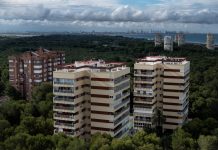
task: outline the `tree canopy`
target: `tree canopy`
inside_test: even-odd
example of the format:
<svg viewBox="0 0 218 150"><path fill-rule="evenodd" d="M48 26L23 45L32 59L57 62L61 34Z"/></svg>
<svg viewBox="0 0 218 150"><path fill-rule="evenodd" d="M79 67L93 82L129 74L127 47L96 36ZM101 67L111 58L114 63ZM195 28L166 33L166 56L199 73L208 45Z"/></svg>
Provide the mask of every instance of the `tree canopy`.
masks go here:
<svg viewBox="0 0 218 150"><path fill-rule="evenodd" d="M163 47L154 47L154 43L140 39L135 39L120 37L103 36L61 35L51 35L47 36L16 38L4 38L0 37L0 98L5 95L12 100L0 104L0 149L7 150L28 150L49 149L66 150L77 149L81 150L85 149L98 150L123 150L121 149L146 150L172 149L183 150L194 149L209 150L218 149L217 143L218 133L218 51L210 51L201 45L186 44L180 47L175 46L173 52L163 51ZM7 57L13 54L18 54L26 51L35 49L42 46L51 50L61 50L66 52L66 62L69 63L76 60L80 60L96 58L104 59L107 61L127 61L129 66L133 67L134 61L138 58L150 55L160 55L184 57L191 61L190 85L189 110L189 122L171 134L156 134L154 130L150 130L140 131L133 135L119 139L112 138L110 135L102 134L96 134L92 136L90 144L81 139L68 137L64 135L53 135L53 124L52 119L53 115L52 108L52 83L44 83L34 88L32 95L32 100L28 102L21 99L19 93L8 82L8 68ZM157 114L153 119L158 127L163 122L164 118L158 111ZM133 78L133 73L130 74Z"/></svg>

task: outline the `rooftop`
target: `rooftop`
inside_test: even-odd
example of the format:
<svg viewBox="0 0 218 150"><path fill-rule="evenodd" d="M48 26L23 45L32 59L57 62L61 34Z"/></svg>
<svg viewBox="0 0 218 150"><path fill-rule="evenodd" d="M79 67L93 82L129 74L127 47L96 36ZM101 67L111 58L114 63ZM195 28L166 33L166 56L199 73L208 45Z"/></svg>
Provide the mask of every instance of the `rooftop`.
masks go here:
<svg viewBox="0 0 218 150"><path fill-rule="evenodd" d="M147 56L149 57L145 57L137 60L136 63L141 64L146 64L151 65L159 63L163 63L165 64L169 63L174 64L183 64L187 63L187 62L186 58L178 57L174 57L158 56Z"/></svg>
<svg viewBox="0 0 218 150"><path fill-rule="evenodd" d="M60 72L74 72L78 71L87 70L103 72L112 72L119 71L125 69L126 69L126 63L118 62L106 62L103 60L90 60L86 61L75 61L74 63L70 64L63 65L58 67L57 71Z"/></svg>
<svg viewBox="0 0 218 150"><path fill-rule="evenodd" d="M48 54L50 56L55 55L59 53L63 53L64 55L64 52L58 51L53 51L42 48L40 48L35 51L27 51L21 54L20 54L13 56L10 57L46 57Z"/></svg>

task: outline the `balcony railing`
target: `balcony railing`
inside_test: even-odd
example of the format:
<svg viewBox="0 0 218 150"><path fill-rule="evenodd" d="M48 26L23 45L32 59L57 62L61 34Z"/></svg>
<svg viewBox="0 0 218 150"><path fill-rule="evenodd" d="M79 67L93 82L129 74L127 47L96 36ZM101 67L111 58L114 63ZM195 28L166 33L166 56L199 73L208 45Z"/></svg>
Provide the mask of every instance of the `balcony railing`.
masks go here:
<svg viewBox="0 0 218 150"><path fill-rule="evenodd" d="M63 133L69 136L73 136L75 133L76 132L71 132L63 131Z"/></svg>
<svg viewBox="0 0 218 150"><path fill-rule="evenodd" d="M144 89L152 89L154 87L152 86L136 86L133 88Z"/></svg>
<svg viewBox="0 0 218 150"><path fill-rule="evenodd" d="M129 87L130 85L130 83L129 82L125 82L120 85L115 87L114 90L115 93L121 90Z"/></svg>
<svg viewBox="0 0 218 150"><path fill-rule="evenodd" d="M70 107L60 106L54 106L53 109L68 110L74 110L74 107Z"/></svg>
<svg viewBox="0 0 218 150"><path fill-rule="evenodd" d="M188 107L186 107L184 111L179 111L178 114L180 115L184 115L188 113Z"/></svg>
<svg viewBox="0 0 218 150"><path fill-rule="evenodd" d="M157 74L154 72L140 72L142 73L138 72L136 72L135 71L134 76L153 76Z"/></svg>
<svg viewBox="0 0 218 150"><path fill-rule="evenodd" d="M118 104L114 106L114 109L116 109L128 102L130 102L130 98L127 98L123 100Z"/></svg>
<svg viewBox="0 0 218 150"><path fill-rule="evenodd" d="M137 98L135 98L134 101L139 102L151 102L155 99L154 98L150 99L146 98L148 99L144 98L145 99L141 98L143 99Z"/></svg>
<svg viewBox="0 0 218 150"><path fill-rule="evenodd" d="M130 95L129 89L128 91L126 91L121 94L121 93L117 95L116 94L115 101L120 99L122 97L127 97L125 96Z"/></svg>
<svg viewBox="0 0 218 150"><path fill-rule="evenodd" d="M122 94L118 94L117 96L116 94L115 100L117 100L121 98L122 96Z"/></svg>
<svg viewBox="0 0 218 150"><path fill-rule="evenodd" d="M120 138L128 131L130 130L127 128L121 132L120 132L114 137L116 138Z"/></svg>
<svg viewBox="0 0 218 150"><path fill-rule="evenodd" d="M117 84L124 81L129 79L129 77L121 77L123 78L118 78L114 80L114 84Z"/></svg>
<svg viewBox="0 0 218 150"><path fill-rule="evenodd" d="M138 82L152 82L154 80L152 79L136 79L133 81Z"/></svg>
<svg viewBox="0 0 218 150"><path fill-rule="evenodd" d="M65 123L55 122L55 125L60 126L73 127L74 127L74 124L69 123Z"/></svg>
<svg viewBox="0 0 218 150"><path fill-rule="evenodd" d="M56 102L60 101L73 102L74 102L74 99L72 98L66 98L56 97L55 96L54 101L58 101Z"/></svg>
<svg viewBox="0 0 218 150"><path fill-rule="evenodd" d="M138 96L147 97L153 97L155 95L152 93L140 93L134 92L134 96Z"/></svg>
<svg viewBox="0 0 218 150"><path fill-rule="evenodd" d="M127 116L131 113L127 112L125 113L117 119L115 120L114 125L116 125L121 121L127 117Z"/></svg>
<svg viewBox="0 0 218 150"><path fill-rule="evenodd" d="M129 123L129 120L127 120L124 122L115 129L114 131L115 135L119 130L120 132L120 128L121 129Z"/></svg>
<svg viewBox="0 0 218 150"><path fill-rule="evenodd" d="M61 118L74 119L74 116L72 115L66 115L54 114L54 117Z"/></svg>
<svg viewBox="0 0 218 150"><path fill-rule="evenodd" d="M119 112L115 112L114 118L115 116L115 118L124 112L131 109L130 108L129 106L124 108L120 111Z"/></svg>
<svg viewBox="0 0 218 150"><path fill-rule="evenodd" d="M142 112L143 112L147 114L152 114L153 112L153 108L140 108L134 107L134 109L133 107L134 111L139 112L137 111Z"/></svg>
<svg viewBox="0 0 218 150"><path fill-rule="evenodd" d="M59 93L74 93L74 91L72 90L54 90L54 92Z"/></svg>
<svg viewBox="0 0 218 150"><path fill-rule="evenodd" d="M74 85L75 81L72 79L56 78L54 78L54 84L67 85Z"/></svg>

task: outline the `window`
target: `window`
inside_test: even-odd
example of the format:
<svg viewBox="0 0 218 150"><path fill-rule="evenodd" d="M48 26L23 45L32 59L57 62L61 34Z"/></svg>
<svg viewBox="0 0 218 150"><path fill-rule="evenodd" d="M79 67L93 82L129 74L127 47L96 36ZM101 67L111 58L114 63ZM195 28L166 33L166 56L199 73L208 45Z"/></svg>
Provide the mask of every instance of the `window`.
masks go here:
<svg viewBox="0 0 218 150"><path fill-rule="evenodd" d="M74 97L66 96L57 96L53 98L55 99L53 100L60 101L74 101Z"/></svg>
<svg viewBox="0 0 218 150"><path fill-rule="evenodd" d="M54 92L63 93L74 93L74 89L70 87L54 87Z"/></svg>
<svg viewBox="0 0 218 150"><path fill-rule="evenodd" d="M72 79L56 78L54 78L54 84L59 84L72 85L74 84L74 80Z"/></svg>

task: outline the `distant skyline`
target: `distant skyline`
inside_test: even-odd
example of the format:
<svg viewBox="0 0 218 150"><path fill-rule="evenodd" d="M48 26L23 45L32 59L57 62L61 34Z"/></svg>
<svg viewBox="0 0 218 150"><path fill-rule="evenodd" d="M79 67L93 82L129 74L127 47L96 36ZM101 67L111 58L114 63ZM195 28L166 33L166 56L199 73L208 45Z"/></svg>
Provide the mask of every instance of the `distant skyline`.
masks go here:
<svg viewBox="0 0 218 150"><path fill-rule="evenodd" d="M141 30L148 31L152 30L161 31L176 31L205 33L209 32L218 33L218 0L137 0L36 0L0 0L0 32L23 32L27 31L44 32L67 32L90 31L94 30L99 32L106 31L122 31Z"/></svg>

